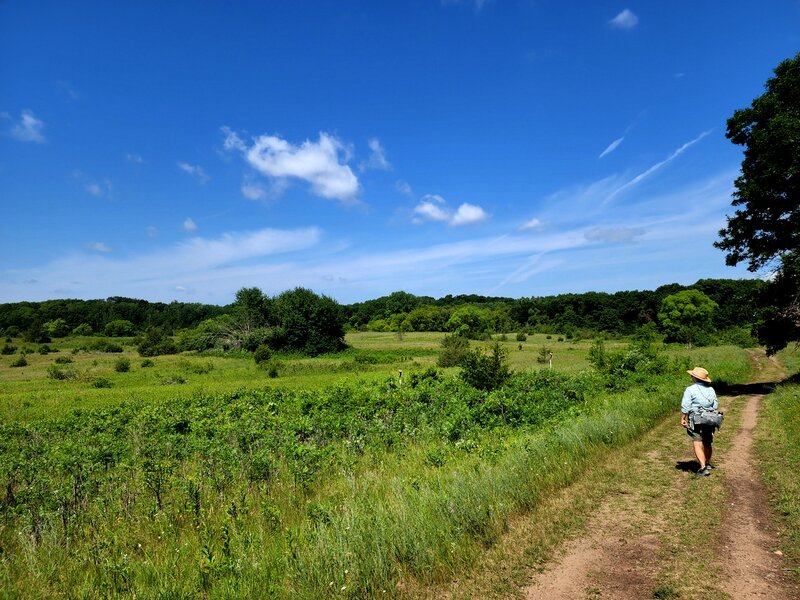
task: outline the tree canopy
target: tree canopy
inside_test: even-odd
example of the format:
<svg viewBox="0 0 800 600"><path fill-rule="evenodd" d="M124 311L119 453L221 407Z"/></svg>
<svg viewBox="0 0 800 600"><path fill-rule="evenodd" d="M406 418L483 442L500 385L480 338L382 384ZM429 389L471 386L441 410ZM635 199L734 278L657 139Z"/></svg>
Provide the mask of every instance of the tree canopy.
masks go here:
<svg viewBox="0 0 800 600"><path fill-rule="evenodd" d="M736 110L727 123L727 136L733 143L744 147L741 175L736 179L732 205L738 209L727 219L727 227L719 232L721 237L714 245L727 252L726 263L732 266L747 260L750 272L769 266L775 278L763 295L764 321L756 328L760 339L771 353L786 346L788 342L800 340L800 316L798 292L798 263L800 250L800 52L794 57L783 61L775 69L774 76L767 80L764 93L753 101L749 108Z"/></svg>

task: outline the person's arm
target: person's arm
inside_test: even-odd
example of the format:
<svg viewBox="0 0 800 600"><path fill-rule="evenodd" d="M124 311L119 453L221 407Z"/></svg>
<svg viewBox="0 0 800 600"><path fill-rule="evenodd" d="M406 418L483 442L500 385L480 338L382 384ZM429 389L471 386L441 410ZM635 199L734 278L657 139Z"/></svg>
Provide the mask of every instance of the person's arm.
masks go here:
<svg viewBox="0 0 800 600"><path fill-rule="evenodd" d="M688 414L682 412L681 415L681 426L685 428L688 428Z"/></svg>

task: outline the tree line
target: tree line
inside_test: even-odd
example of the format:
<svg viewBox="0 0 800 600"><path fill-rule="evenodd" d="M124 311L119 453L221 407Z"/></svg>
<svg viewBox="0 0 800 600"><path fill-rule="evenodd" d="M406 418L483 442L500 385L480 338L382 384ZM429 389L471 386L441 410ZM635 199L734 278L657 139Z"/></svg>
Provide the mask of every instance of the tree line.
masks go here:
<svg viewBox="0 0 800 600"><path fill-rule="evenodd" d="M253 349L262 343L316 353L335 350L345 330L396 331L448 331L475 338L490 334L524 330L571 334L584 331L629 335L648 323L659 324L665 298L689 290L696 290L716 305L709 314L708 326L718 331L756 325L761 315L760 298L767 284L760 280L703 279L690 286L669 284L650 291L593 292L536 297L510 298L466 295L435 298L398 291L383 297L349 305L340 305L331 299L300 288L270 298L257 288L244 288L237 293L235 302L226 306L173 302L169 304L117 297L100 300L56 300L0 304L0 327L6 335L18 335L27 332L59 337L71 334L101 334L111 336L130 336L154 329L183 335L187 349L206 349L210 344L230 348ZM323 341L331 332L335 341Z"/></svg>

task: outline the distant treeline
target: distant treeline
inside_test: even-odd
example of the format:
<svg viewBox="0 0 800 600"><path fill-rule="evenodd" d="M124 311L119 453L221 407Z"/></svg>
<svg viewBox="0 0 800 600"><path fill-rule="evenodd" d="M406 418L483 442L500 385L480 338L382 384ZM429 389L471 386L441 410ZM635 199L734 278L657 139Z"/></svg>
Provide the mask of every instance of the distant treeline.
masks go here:
<svg viewBox="0 0 800 600"><path fill-rule="evenodd" d="M687 289L699 290L718 305L712 317L714 329L723 330L735 327L749 327L759 320L759 296L766 284L759 280L703 279L692 285L669 284L652 291L593 292L538 297L510 298L473 295L446 296L438 299L401 292L363 302L340 306L342 325L356 330L391 331L447 331L468 330L473 334L480 332L509 332L523 329L568 333L583 330L629 335L642 326L658 320L657 315L665 297ZM3 332L24 331L63 319L63 329L72 331L84 325L83 330L104 333L110 324L129 322L138 332L153 326L171 332L195 327L205 320L232 313L235 307L175 302L166 304L113 296L105 300L54 300L0 304L0 326Z"/></svg>

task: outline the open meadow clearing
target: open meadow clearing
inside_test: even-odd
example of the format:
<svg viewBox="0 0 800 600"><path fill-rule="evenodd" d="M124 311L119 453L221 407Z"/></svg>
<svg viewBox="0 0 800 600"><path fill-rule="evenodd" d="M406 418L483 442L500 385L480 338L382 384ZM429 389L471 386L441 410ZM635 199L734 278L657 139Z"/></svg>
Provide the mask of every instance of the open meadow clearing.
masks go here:
<svg viewBox="0 0 800 600"><path fill-rule="evenodd" d="M500 539L510 519L533 509L552 491L575 480L598 457L633 440L676 409L687 366L703 363L728 384L745 381L750 373L746 352L736 347L637 349L626 341L606 342L605 351L619 358L615 372L601 372L589 364L593 340L559 341L558 336L532 335L523 342L504 342L514 374L502 388L484 392L461 382L458 368L436 369L442 334L419 333L398 334L348 334L348 351L312 358L281 356L277 378L256 366L248 352L230 357L186 354L142 359L126 344L119 353L76 352L87 340L70 339L51 354L27 354L28 366L12 368L13 354L0 360L2 399L2 588L7 597L265 597L402 597L425 585L449 580ZM553 366L536 360L544 348L553 352ZM55 368L75 370L66 376L51 375ZM129 362L128 370L116 368L120 360Z"/></svg>

